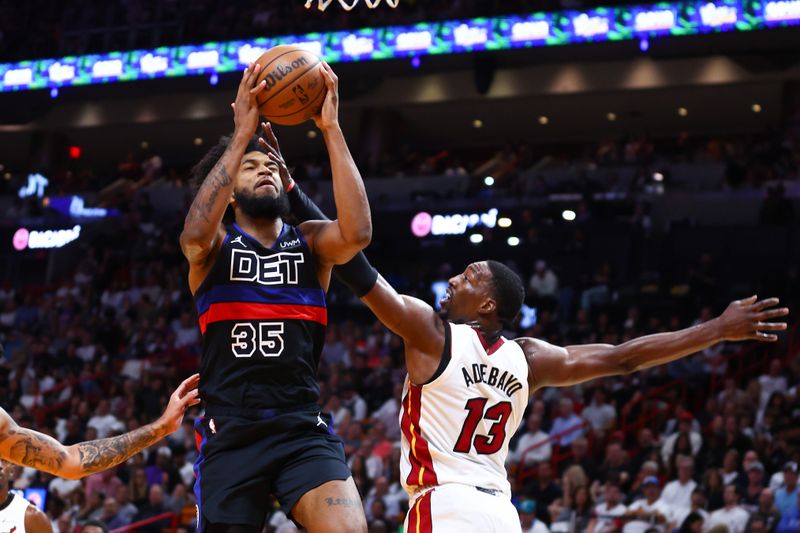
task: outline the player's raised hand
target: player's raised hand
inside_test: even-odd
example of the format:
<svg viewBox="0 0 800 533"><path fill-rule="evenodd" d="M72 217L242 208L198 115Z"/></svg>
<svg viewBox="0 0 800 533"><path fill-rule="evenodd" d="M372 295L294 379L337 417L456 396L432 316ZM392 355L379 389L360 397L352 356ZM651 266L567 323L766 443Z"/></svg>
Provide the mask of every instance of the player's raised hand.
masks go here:
<svg viewBox="0 0 800 533"><path fill-rule="evenodd" d="M770 320L788 315L789 309L785 307L776 308L779 302L779 298L771 298L759 301L755 295L748 298L730 303L724 312L717 318L721 340L737 341L748 340L754 340L772 342L777 341L778 337L774 332L784 330L788 327L786 322L771 322Z"/></svg>
<svg viewBox="0 0 800 533"><path fill-rule="evenodd" d="M278 141L275 135L270 122L262 122L261 126L262 134L259 138L259 143L267 152L269 159L277 164L279 168L280 177L285 192L293 180L280 150Z"/></svg>
<svg viewBox="0 0 800 533"><path fill-rule="evenodd" d="M323 61L321 73L324 79L326 86L326 94L319 114L315 115L313 119L318 128L323 130L334 127L338 127L338 106L339 102L338 91L338 77L327 63Z"/></svg>
<svg viewBox="0 0 800 533"><path fill-rule="evenodd" d="M231 105L234 113L235 133L239 133L248 137L252 136L257 131L259 120L259 116L257 96L266 86L266 80L258 81L258 74L261 69L261 65L257 63L251 63L244 71L240 84L237 91L236 99Z"/></svg>
<svg viewBox="0 0 800 533"><path fill-rule="evenodd" d="M200 403L199 392L197 388L200 379L199 374L194 374L183 381L173 393L170 398L169 402L160 420L165 426L167 435L173 433L181 426L185 411L189 407Z"/></svg>

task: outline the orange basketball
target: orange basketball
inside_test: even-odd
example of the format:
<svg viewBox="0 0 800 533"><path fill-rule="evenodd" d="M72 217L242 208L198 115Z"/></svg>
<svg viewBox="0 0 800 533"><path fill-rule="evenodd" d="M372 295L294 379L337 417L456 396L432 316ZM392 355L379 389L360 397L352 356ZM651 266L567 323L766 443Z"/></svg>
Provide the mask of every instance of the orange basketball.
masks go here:
<svg viewBox="0 0 800 533"><path fill-rule="evenodd" d="M297 125L309 119L320 111L326 92L324 79L321 73L322 66L320 58L305 49L291 45L281 45L268 50L255 61L261 65L258 81L266 80L266 86L258 95L259 112L273 123L284 125Z"/></svg>

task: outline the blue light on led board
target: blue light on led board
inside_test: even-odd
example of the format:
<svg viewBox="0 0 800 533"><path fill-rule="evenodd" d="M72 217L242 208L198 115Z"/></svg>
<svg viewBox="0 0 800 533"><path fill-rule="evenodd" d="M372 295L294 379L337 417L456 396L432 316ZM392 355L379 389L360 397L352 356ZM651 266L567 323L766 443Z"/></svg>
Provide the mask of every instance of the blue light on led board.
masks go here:
<svg viewBox="0 0 800 533"><path fill-rule="evenodd" d="M272 47L281 44L296 44L331 62L369 61L396 58L419 58L431 55L608 41L633 40L650 43L655 37L693 35L710 32L747 31L800 24L800 0L685 0L579 11L522 14L513 16L460 20L335 32L263 37L255 39L131 51L0 64L0 92L8 92L190 75L207 75L238 71Z"/></svg>

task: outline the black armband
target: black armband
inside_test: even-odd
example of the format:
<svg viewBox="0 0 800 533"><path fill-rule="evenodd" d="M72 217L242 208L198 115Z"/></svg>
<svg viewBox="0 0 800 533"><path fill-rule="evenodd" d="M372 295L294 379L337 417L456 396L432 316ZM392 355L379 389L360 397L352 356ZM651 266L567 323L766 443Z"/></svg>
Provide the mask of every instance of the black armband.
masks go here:
<svg viewBox="0 0 800 533"><path fill-rule="evenodd" d="M295 181L294 186L286 193L289 201L291 212L297 219L299 223L311 220L329 220L319 208L300 188Z"/></svg>
<svg viewBox="0 0 800 533"><path fill-rule="evenodd" d="M363 252L359 252L355 257L345 264L334 266L332 272L334 276L360 298L369 292L377 281L378 272L369 262ZM293 187L286 193L288 197L292 214L301 222L309 220L330 220L319 208L299 187L295 181Z"/></svg>
<svg viewBox="0 0 800 533"><path fill-rule="evenodd" d="M333 268L332 272L334 276L360 298L367 294L374 286L377 282L378 274L377 270L370 264L363 252L360 252L348 262L342 265L338 265Z"/></svg>

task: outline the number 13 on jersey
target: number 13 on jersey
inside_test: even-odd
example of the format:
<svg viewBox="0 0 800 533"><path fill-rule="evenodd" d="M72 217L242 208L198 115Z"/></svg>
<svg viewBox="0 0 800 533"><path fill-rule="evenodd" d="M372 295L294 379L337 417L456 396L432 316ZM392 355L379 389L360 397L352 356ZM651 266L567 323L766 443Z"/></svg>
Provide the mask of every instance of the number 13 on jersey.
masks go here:
<svg viewBox="0 0 800 533"><path fill-rule="evenodd" d="M507 401L499 402L484 410L488 399L477 397L467 401L465 407L468 413L460 434L453 451L461 453L470 453L473 443L477 454L492 454L498 452L502 447L506 437L506 427L513 405ZM475 434L478 424L483 419L495 422L488 428L488 435Z"/></svg>
<svg viewBox="0 0 800 533"><path fill-rule="evenodd" d="M237 358L250 358L255 352L257 348L263 357L278 357L284 349L284 341L282 336L284 332L284 324L280 322L259 322L255 324L248 322L236 323L231 330L231 350Z"/></svg>

